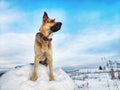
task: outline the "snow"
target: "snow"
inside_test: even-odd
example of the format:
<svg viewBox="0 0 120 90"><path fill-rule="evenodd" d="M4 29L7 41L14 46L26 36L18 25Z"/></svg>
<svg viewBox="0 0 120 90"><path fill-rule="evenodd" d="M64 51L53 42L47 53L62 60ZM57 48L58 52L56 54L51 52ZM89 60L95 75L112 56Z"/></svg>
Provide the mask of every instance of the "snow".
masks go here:
<svg viewBox="0 0 120 90"><path fill-rule="evenodd" d="M119 72L115 72L116 76L116 79L112 80L111 77L111 76L107 70L90 69L84 70L86 69L80 69L76 70L72 70L67 72L73 80L73 81L75 84L75 90L120 90L120 79L117 78L117 73Z"/></svg>
<svg viewBox="0 0 120 90"><path fill-rule="evenodd" d="M87 79L84 81L80 80L76 80L74 81L75 83L75 87L76 89L74 90L120 90L120 81L118 80L110 80L109 78L108 82L106 79L100 79L102 80L98 79Z"/></svg>
<svg viewBox="0 0 120 90"><path fill-rule="evenodd" d="M3 75L0 79L0 90L74 90L74 84L72 80L63 70L59 68L55 68L54 71L55 80L53 81L49 81L49 69L46 67L42 65L39 65L38 72L38 77L37 81L34 82L29 79L32 74L33 69L33 65L27 65L23 66L14 68Z"/></svg>

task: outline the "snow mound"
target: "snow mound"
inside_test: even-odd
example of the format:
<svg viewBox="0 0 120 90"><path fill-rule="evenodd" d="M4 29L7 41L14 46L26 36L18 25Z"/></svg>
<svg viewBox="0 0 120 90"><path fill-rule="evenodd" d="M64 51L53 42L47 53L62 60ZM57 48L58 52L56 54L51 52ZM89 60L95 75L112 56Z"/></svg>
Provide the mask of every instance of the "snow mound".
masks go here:
<svg viewBox="0 0 120 90"><path fill-rule="evenodd" d="M39 65L38 72L38 77L37 81L34 82L30 80L29 79L32 74L33 69L33 65L24 65L26 66L17 67L9 71L3 75L0 79L0 90L74 90L74 85L71 79L63 70L59 68L55 68L54 70L54 74L55 80L53 81L49 81L49 69L46 67L42 65Z"/></svg>

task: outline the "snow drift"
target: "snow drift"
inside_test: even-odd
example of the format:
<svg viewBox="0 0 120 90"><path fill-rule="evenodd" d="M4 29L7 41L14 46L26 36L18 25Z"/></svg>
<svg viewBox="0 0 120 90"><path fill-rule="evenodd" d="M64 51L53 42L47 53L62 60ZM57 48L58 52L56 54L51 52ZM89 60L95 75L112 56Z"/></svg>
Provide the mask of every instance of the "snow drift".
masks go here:
<svg viewBox="0 0 120 90"><path fill-rule="evenodd" d="M29 79L32 74L33 69L33 65L26 65L24 66L18 67L11 70L4 74L0 79L0 90L74 90L74 85L71 79L64 71L59 68L55 68L54 71L55 80L53 81L49 81L49 69L46 67L42 65L39 65L38 72L38 77L37 81L34 82L30 80Z"/></svg>

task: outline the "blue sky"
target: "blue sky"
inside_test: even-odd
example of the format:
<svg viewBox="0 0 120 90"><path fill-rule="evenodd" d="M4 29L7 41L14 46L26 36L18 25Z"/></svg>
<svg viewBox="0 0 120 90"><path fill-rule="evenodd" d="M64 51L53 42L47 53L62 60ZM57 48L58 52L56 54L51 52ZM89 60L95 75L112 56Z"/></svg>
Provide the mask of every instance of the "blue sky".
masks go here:
<svg viewBox="0 0 120 90"><path fill-rule="evenodd" d="M69 0L15 0L1 0L0 3L0 43L0 49L1 47L0 54L0 63L26 63L33 62L34 54L33 50L34 51L33 47L34 43L34 37L35 33L37 33L42 21L42 15L45 10L48 14L50 18L54 18L58 21L64 22L63 23L61 30L54 35L53 40L53 44L54 64L57 66L62 66L81 65L98 63L102 62L100 57L106 57L107 60L111 59L114 60L120 61L120 27L120 1L118 0L73 0L75 1Z"/></svg>

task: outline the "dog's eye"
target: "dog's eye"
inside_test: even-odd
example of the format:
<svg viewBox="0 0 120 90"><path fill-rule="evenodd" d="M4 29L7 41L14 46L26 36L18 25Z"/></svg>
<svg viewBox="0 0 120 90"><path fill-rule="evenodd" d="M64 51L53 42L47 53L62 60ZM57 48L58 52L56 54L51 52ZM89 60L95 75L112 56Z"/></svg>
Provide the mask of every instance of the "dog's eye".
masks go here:
<svg viewBox="0 0 120 90"><path fill-rule="evenodd" d="M51 23L55 22L55 19L51 19L53 20L50 20L50 24Z"/></svg>
<svg viewBox="0 0 120 90"><path fill-rule="evenodd" d="M47 23L54 23L55 21L55 19L51 19L53 20L47 20Z"/></svg>

